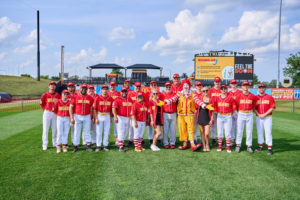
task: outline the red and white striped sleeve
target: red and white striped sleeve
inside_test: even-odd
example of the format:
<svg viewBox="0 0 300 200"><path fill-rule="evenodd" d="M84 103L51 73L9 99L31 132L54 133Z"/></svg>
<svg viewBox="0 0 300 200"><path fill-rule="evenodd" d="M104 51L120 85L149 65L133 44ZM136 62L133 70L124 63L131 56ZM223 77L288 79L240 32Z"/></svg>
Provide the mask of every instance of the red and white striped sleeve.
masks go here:
<svg viewBox="0 0 300 200"><path fill-rule="evenodd" d="M193 98L195 103L196 104L204 108L203 106L205 106L205 105L202 100L198 97L198 95L193 94Z"/></svg>
<svg viewBox="0 0 300 200"><path fill-rule="evenodd" d="M168 99L165 99L164 102L168 105L174 102L178 101L179 97L180 97L180 93L178 93L172 97Z"/></svg>

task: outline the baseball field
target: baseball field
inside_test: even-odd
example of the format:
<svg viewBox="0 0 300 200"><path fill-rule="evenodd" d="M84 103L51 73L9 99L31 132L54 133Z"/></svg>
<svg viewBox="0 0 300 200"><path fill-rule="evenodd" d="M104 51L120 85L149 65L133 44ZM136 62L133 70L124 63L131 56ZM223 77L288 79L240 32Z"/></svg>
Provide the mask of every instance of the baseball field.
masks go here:
<svg viewBox="0 0 300 200"><path fill-rule="evenodd" d="M149 148L144 152L136 153L132 149L125 153L120 153L114 146L112 134L110 139L111 145L111 152L88 152L83 149L75 154L71 152L56 154L56 150L52 148L44 152L41 147L42 123L42 113L38 111L21 113L5 112L0 113L0 199L300 199L300 114L282 113L274 113L273 121L274 155L268 156L266 151L256 152L252 155L246 152L244 147L242 153L217 152L214 147L211 152L197 152L174 150L162 150L158 152L152 152ZM256 132L254 128L254 146L256 146Z"/></svg>

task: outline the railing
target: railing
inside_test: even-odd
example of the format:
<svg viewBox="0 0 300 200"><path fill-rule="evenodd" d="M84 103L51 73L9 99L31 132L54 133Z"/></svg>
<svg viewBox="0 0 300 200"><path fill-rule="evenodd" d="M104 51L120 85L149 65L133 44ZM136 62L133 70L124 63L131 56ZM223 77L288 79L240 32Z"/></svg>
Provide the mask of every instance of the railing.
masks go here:
<svg viewBox="0 0 300 200"><path fill-rule="evenodd" d="M17 96L13 96L10 98L2 98L0 104L0 112L23 112L30 111L41 110L40 103L40 101L41 95L15 95Z"/></svg>

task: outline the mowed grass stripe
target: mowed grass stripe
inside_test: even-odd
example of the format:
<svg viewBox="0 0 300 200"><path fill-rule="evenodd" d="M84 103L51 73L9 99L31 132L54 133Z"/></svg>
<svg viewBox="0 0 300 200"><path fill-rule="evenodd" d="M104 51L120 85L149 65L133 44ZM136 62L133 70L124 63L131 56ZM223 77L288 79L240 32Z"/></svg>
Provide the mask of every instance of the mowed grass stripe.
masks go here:
<svg viewBox="0 0 300 200"><path fill-rule="evenodd" d="M290 199L299 199L299 186L298 181L300 177L298 163L300 162L299 151L290 146L281 144L278 138L285 138L285 143L295 140L297 145L300 138L294 135L276 130L273 131L274 137L275 155L267 156L265 151L250 155L244 151L239 154L222 152L216 152L215 147L211 153L171 150L163 150L159 152L151 152L148 148L146 152L137 153L131 150L124 154L119 153L115 147L109 152L91 152L81 151L75 154L69 153L57 155L54 148L44 153L41 149L41 134L42 124L31 129L1 141L0 142L0 162L5 164L0 166L1 184L0 198L23 198L48 199L52 198L67 199L77 199L81 198L100 199L234 199L278 199L284 197ZM273 118L281 118L280 113ZM256 136L253 143L256 144ZM111 144L113 138L111 133Z"/></svg>
<svg viewBox="0 0 300 200"><path fill-rule="evenodd" d="M0 118L0 140L2 140L7 138L24 131L32 128L38 125L42 124L42 112L25 112L21 113L15 114L5 116Z"/></svg>

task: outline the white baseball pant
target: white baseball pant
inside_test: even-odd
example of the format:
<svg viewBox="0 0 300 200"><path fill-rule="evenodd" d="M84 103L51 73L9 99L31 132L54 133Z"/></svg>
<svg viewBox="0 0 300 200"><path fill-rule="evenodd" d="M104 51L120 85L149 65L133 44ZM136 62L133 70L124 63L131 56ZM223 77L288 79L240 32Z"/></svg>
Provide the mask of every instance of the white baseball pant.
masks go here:
<svg viewBox="0 0 300 200"><path fill-rule="evenodd" d="M118 118L117 128L118 136L118 140L120 141L124 141L128 132L130 124L130 119L129 117L125 117L117 115L119 116L117 116Z"/></svg>
<svg viewBox="0 0 300 200"><path fill-rule="evenodd" d="M135 129L134 124L132 120L132 124L134 132L134 139L136 139L143 138L146 125L146 122L142 122L138 121L137 120L138 128L136 128Z"/></svg>
<svg viewBox="0 0 300 200"><path fill-rule="evenodd" d="M272 146L272 116L268 116L262 119L261 119L258 117L256 117L256 124L257 130L258 144L263 144L264 142L264 134L265 132L265 137L266 143L268 146Z"/></svg>
<svg viewBox="0 0 300 200"><path fill-rule="evenodd" d="M66 116L62 117L61 116L57 116L57 140L56 144L58 145L63 144L68 144L68 135L70 127L70 117Z"/></svg>
<svg viewBox="0 0 300 200"><path fill-rule="evenodd" d="M163 142L164 146L167 145L175 145L176 139L176 130L177 114L175 113L163 113L164 120L163 133ZM170 141L169 143L169 138L168 136L170 132Z"/></svg>
<svg viewBox="0 0 300 200"><path fill-rule="evenodd" d="M96 124L96 141L97 147L101 147L101 146L103 142L103 146L105 147L109 145L109 136L110 132L111 122L110 114L103 115L99 114L98 115L99 124ZM103 133L103 141L102 138L102 131Z"/></svg>
<svg viewBox="0 0 300 200"><path fill-rule="evenodd" d="M117 124L114 122L113 121L114 127L114 136L117 137L118 137L117 128Z"/></svg>
<svg viewBox="0 0 300 200"><path fill-rule="evenodd" d="M225 137L226 139L230 139L231 135L232 118L232 116L231 115L223 116L219 114L217 116L217 134L218 138L223 138L223 130L225 133Z"/></svg>
<svg viewBox="0 0 300 200"><path fill-rule="evenodd" d="M237 124L238 112L234 112L232 115L232 123L231 136L231 140L234 141L235 137L235 131L237 127Z"/></svg>
<svg viewBox="0 0 300 200"><path fill-rule="evenodd" d="M82 133L83 136L84 134L84 139L86 143L90 143L91 141L90 129L91 127L91 119L90 115L82 115L74 114L75 123L74 138L74 146L78 146L80 142L81 128L83 128Z"/></svg>
<svg viewBox="0 0 300 200"><path fill-rule="evenodd" d="M129 129L128 133L129 131L128 139L129 141L133 141L134 137L134 128L132 124L134 123L132 123L132 119L130 116L130 124Z"/></svg>
<svg viewBox="0 0 300 200"><path fill-rule="evenodd" d="M214 124L212 124L211 129L211 137L212 139L216 139L217 125L218 121L217 123L218 117L217 118L218 114L215 112L214 111L213 116Z"/></svg>
<svg viewBox="0 0 300 200"><path fill-rule="evenodd" d="M53 147L56 147L57 133L57 115L53 112L49 112L51 111L44 110L43 115L43 133L42 137L43 145L42 143L43 148L47 148L48 144L48 134L50 126L51 126L52 132L52 141Z"/></svg>
<svg viewBox="0 0 300 200"><path fill-rule="evenodd" d="M237 131L236 140L236 144L241 146L243 136L244 126L246 122L246 145L248 146L252 146L252 140L253 122L253 114L252 112L248 113L239 112L238 114L237 123Z"/></svg>

